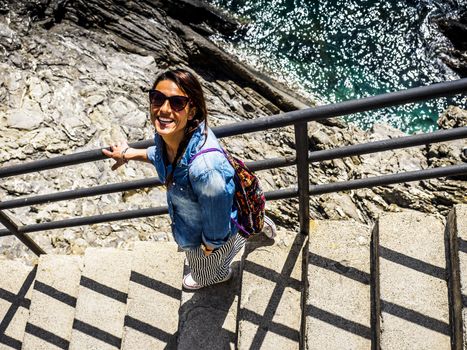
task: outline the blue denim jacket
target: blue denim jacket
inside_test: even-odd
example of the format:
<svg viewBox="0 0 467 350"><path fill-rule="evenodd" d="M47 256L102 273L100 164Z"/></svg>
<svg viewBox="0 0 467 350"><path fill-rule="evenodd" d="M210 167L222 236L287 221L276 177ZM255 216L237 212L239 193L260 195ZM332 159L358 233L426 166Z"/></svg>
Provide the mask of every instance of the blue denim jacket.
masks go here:
<svg viewBox="0 0 467 350"><path fill-rule="evenodd" d="M191 157L203 149L220 147L217 139L209 127L207 140L204 145L204 123L201 123L193 135L175 170L172 184L167 191L167 201L172 224L172 231L176 242L183 249L193 249L198 247L203 243L216 248L222 246L239 229L231 222L231 218L237 219L237 211L233 205L233 198L235 190L234 178L234 170L222 152L210 152L199 155L189 164ZM160 180L164 183L171 170L171 165L167 165L163 151L163 140L156 132L155 137L155 146L149 147L147 151L148 158L156 168Z"/></svg>

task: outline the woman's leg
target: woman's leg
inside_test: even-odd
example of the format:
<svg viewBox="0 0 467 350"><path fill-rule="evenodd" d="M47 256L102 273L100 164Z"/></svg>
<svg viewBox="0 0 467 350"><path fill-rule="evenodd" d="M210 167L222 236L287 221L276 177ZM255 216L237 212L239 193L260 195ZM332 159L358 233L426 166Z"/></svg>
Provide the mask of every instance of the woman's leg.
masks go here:
<svg viewBox="0 0 467 350"><path fill-rule="evenodd" d="M230 273L230 264L237 253L244 247L246 239L237 234L229 239L226 244L217 249L209 255L205 256L201 248L197 248L192 250L186 251L186 255L191 271L192 278L201 286L205 286L217 283L225 279Z"/></svg>

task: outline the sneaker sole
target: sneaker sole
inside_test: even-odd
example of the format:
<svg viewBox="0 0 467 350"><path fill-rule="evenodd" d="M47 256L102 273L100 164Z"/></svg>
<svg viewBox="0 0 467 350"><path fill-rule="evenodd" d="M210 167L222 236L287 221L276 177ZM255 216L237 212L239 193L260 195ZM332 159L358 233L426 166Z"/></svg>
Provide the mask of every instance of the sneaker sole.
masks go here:
<svg viewBox="0 0 467 350"><path fill-rule="evenodd" d="M276 236L276 226L274 222L269 217L265 216L264 217L264 221L265 225L268 225L268 229L267 227L266 230L263 229L264 234L269 238L272 239Z"/></svg>

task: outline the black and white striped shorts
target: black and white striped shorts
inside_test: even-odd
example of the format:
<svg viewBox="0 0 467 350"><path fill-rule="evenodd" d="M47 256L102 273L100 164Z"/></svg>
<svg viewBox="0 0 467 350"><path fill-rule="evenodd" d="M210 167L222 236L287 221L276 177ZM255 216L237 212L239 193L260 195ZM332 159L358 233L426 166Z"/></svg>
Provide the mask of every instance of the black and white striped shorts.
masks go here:
<svg viewBox="0 0 467 350"><path fill-rule="evenodd" d="M232 261L236 254L241 250L245 243L246 239L239 234L235 234L223 245L206 257L201 247L194 249L185 251L186 255L193 279L202 286L205 286L217 283L226 277L229 272L229 268Z"/></svg>

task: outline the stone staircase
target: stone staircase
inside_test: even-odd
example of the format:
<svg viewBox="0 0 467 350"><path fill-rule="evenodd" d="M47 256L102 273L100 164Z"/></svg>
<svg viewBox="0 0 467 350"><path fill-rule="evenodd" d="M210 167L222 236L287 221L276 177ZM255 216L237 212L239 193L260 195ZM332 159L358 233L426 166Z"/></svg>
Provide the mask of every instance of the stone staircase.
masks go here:
<svg viewBox="0 0 467 350"><path fill-rule="evenodd" d="M381 217L373 228L349 221L312 221L309 237L280 231L274 242L262 236L249 241L243 253L233 262L234 276L230 281L194 292L182 291L181 281L188 268L184 263L184 256L172 242L138 242L132 251L90 247L83 256L42 255L37 266L31 267L15 261L0 262L0 349L185 349L462 349L467 350L467 205L456 205L444 224L438 218L416 212L388 213Z"/></svg>

